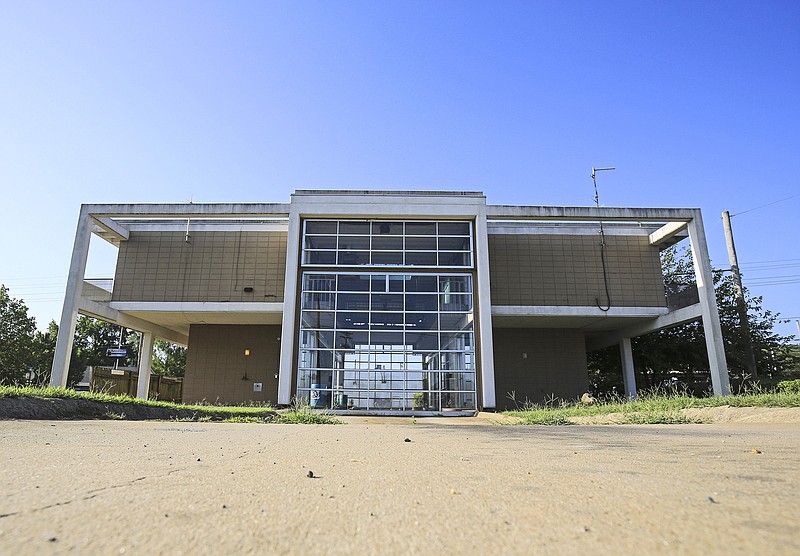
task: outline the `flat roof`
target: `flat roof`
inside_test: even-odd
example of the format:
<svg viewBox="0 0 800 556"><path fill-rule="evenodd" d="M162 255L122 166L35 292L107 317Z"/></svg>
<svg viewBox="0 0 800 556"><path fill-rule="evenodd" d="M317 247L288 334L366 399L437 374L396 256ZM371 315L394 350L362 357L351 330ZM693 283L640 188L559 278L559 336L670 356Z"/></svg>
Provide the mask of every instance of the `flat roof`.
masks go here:
<svg viewBox="0 0 800 556"><path fill-rule="evenodd" d="M441 190L347 190L333 189L329 190L321 189L303 189L295 191L292 195L315 195L338 196L434 196L485 197L484 193L480 191L463 191Z"/></svg>

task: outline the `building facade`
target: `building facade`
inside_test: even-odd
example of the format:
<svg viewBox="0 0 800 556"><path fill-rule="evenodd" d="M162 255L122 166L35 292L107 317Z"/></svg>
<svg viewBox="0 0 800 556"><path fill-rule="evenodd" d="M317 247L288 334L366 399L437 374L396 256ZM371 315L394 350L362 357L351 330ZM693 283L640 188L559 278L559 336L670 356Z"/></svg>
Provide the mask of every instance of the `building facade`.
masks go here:
<svg viewBox="0 0 800 556"><path fill-rule="evenodd" d="M728 394L728 378L700 210L489 205L480 192L348 191L295 191L289 203L83 205L79 218L51 383L65 384L76 317L81 313L143 331L140 396L147 396L147 374L155 336L189 346L183 400L228 403L257 401L287 404L295 397L309 400L313 407L356 412L468 412L554 398L573 399L588 391L586 351L618 343L627 394L636 395L630 338L692 320L703 321L715 394ZM659 258L660 250L688 236L691 243L698 285L696 301L678 309L668 304ZM95 233L119 248L115 276L109 280L84 280L90 234Z"/></svg>

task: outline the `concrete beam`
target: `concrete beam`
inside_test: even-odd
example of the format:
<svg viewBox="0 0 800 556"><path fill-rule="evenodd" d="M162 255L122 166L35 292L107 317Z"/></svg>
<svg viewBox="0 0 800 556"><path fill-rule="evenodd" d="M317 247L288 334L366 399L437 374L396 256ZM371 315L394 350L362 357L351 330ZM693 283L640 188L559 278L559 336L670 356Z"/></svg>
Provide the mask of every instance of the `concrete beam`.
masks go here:
<svg viewBox="0 0 800 556"><path fill-rule="evenodd" d="M282 320L279 372L278 391L278 404L290 404L292 396L292 379L294 375L293 360L294 362L295 317L297 310L297 286L300 278L299 269L301 221L299 214L296 210L290 215L289 220L285 278L284 305Z"/></svg>
<svg viewBox="0 0 800 556"><path fill-rule="evenodd" d="M528 220L611 221L655 222L676 221L690 221L696 209L676 208L637 208L615 207L571 207L537 206L487 205L487 215L488 219Z"/></svg>
<svg viewBox="0 0 800 556"><path fill-rule="evenodd" d="M119 241L127 241L129 238L129 230L108 217L98 217L92 216L92 219L95 224L109 233L115 236Z"/></svg>
<svg viewBox="0 0 800 556"><path fill-rule="evenodd" d="M504 316L577 317L648 317L655 318L668 314L668 309L664 307L612 307L606 312L595 306L492 306L492 314L496 316Z"/></svg>
<svg viewBox="0 0 800 556"><path fill-rule="evenodd" d="M87 316L101 319L116 324L142 332L151 332L159 337L184 346L188 346L188 336L175 331L135 317L123 313L111 307L106 303L102 303L85 299L81 299L78 312Z"/></svg>
<svg viewBox="0 0 800 556"><path fill-rule="evenodd" d="M51 371L50 385L56 387L66 387L78 312L78 304L80 300L88 255L91 233L88 211L82 206L79 216L73 248L59 328Z"/></svg>
<svg viewBox="0 0 800 556"><path fill-rule="evenodd" d="M82 204L82 210L96 218L140 217L155 218L176 218L196 216L237 217L254 217L289 216L289 204L283 203L132 203L130 204Z"/></svg>
<svg viewBox="0 0 800 556"><path fill-rule="evenodd" d="M166 312L178 312L190 314L196 312L223 313L283 313L284 303L277 302L142 302L112 301L109 305L111 309L119 311Z"/></svg>
<svg viewBox="0 0 800 556"><path fill-rule="evenodd" d="M493 309L491 304L490 267L487 227L486 219L484 214L479 214L476 219L475 226L476 279L478 328L477 332L480 340L479 349L481 385L481 404L483 408L496 408L496 396L494 358L492 318Z"/></svg>
<svg viewBox="0 0 800 556"><path fill-rule="evenodd" d="M636 399L637 393L635 377L635 371L632 351L631 338L623 338L620 342L620 351L622 366L624 387L626 396L630 399Z"/></svg>
<svg viewBox="0 0 800 556"><path fill-rule="evenodd" d="M692 248L692 252L699 297L713 390L715 395L721 396L730 395L730 389L728 371L721 328L713 283L713 276L701 213L698 209L688 228Z"/></svg>
<svg viewBox="0 0 800 556"><path fill-rule="evenodd" d="M154 337L152 332L144 332L142 336L142 340L139 352L139 362L137 388L137 398L147 400L149 396L150 377L151 365L153 353Z"/></svg>
<svg viewBox="0 0 800 556"><path fill-rule="evenodd" d="M657 246L668 241L673 237L687 228L689 222L670 222L649 235L649 241L651 245Z"/></svg>
<svg viewBox="0 0 800 556"><path fill-rule="evenodd" d="M587 339L587 349L590 351L603 348L618 343L623 339L637 337L645 334L672 327L701 318L701 309L699 304L695 304L690 306L666 313L650 321L633 325L620 330Z"/></svg>

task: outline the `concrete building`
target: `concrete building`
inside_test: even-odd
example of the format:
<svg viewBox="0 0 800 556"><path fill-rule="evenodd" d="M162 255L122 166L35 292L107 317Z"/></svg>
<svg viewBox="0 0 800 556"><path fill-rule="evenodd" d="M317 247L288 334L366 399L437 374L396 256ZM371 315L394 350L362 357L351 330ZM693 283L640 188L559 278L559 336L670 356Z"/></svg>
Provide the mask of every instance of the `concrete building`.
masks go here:
<svg viewBox="0 0 800 556"><path fill-rule="evenodd" d="M155 336L189 346L183 400L239 403L251 400L288 404L296 396L334 410L381 412L395 411L464 412L510 405L509 395L538 402L553 396L572 400L588 390L586 351L618 343L627 395L636 396L630 338L700 318L705 332L714 394L729 394L728 376L702 219L699 209L562 207L489 205L481 192L409 191L336 191L298 190L288 203L199 204L123 204L83 205L80 213L52 374L52 385L65 385L76 319L79 313L114 322L143 332L141 368L147 372ZM669 306L659 260L659 250L689 236L697 278L697 301L683 308ZM114 280L84 280L89 241L93 233L119 248ZM146 397L148 384L143 378L137 395Z"/></svg>

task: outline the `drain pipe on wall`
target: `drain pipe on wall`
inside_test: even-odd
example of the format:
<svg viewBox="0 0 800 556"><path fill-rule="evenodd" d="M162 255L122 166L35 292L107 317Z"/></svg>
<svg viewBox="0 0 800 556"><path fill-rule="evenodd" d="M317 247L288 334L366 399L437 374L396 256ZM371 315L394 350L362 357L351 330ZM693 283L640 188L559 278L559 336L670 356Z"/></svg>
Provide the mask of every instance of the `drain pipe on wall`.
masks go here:
<svg viewBox="0 0 800 556"><path fill-rule="evenodd" d="M608 312L611 307L611 302L609 289L605 253L606 244L603 225L603 221L600 220L599 228L601 261L602 264L606 302L605 308L600 302L599 298L595 299L597 307L604 312ZM599 195L596 180L596 172L601 171L614 171L615 167L596 168L592 167L591 177L593 182L595 195L594 196L596 207L600 209L599 200Z"/></svg>

